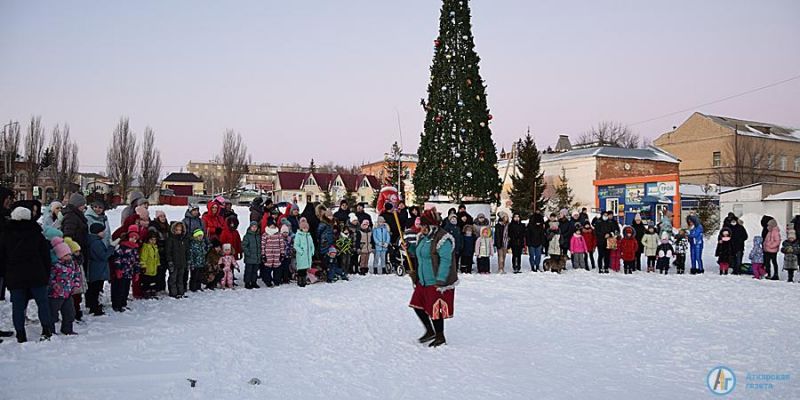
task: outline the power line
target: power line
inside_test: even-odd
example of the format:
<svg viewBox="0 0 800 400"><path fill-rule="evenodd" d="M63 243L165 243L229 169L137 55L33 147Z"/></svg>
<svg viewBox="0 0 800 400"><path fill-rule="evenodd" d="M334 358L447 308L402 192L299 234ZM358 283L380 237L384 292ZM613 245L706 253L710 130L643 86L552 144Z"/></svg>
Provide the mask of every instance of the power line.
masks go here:
<svg viewBox="0 0 800 400"><path fill-rule="evenodd" d="M629 124L629 126L633 126L642 124L689 111L693 111L698 108L708 106L746 95L783 84L800 78L800 74L799 74L792 77L742 92L691 107L644 120Z"/></svg>

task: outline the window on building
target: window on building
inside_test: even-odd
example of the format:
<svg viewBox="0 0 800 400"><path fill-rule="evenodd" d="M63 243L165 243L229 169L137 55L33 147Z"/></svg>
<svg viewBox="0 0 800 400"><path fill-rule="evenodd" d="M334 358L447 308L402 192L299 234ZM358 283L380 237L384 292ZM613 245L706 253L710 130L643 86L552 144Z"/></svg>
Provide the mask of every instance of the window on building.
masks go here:
<svg viewBox="0 0 800 400"><path fill-rule="evenodd" d="M766 164L767 169L774 169L774 155L770 154L767 159L767 166Z"/></svg>
<svg viewBox="0 0 800 400"><path fill-rule="evenodd" d="M715 167L720 167L721 165L721 152L717 151L712 153L712 166Z"/></svg>
<svg viewBox="0 0 800 400"><path fill-rule="evenodd" d="M788 160L786 156L781 156L779 162L781 172L782 171L786 171L788 166Z"/></svg>
<svg viewBox="0 0 800 400"><path fill-rule="evenodd" d="M315 195L315 201L318 202L320 201L320 199L319 195Z"/></svg>
<svg viewBox="0 0 800 400"><path fill-rule="evenodd" d="M359 201L364 202L365 200L365 196L360 196L360 197L361 200Z"/></svg>
<svg viewBox="0 0 800 400"><path fill-rule="evenodd" d="M307 179L305 184L308 185L312 185L316 186L317 184L315 180L312 176L309 176Z"/></svg>
<svg viewBox="0 0 800 400"><path fill-rule="evenodd" d="M800 156L794 159L794 172L800 172Z"/></svg>
<svg viewBox="0 0 800 400"><path fill-rule="evenodd" d="M367 179L363 179L361 183L360 188L368 188L369 186L369 181L368 183Z"/></svg>

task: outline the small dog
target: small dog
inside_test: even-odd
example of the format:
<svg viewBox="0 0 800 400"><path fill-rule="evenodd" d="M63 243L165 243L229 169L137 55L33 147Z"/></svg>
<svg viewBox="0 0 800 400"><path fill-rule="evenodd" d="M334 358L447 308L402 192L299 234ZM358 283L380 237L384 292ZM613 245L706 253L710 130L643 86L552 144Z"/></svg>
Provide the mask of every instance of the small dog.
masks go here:
<svg viewBox="0 0 800 400"><path fill-rule="evenodd" d="M565 269L566 265L566 257L562 256L557 260L551 257L543 261L543 266L545 271L549 271L559 273Z"/></svg>

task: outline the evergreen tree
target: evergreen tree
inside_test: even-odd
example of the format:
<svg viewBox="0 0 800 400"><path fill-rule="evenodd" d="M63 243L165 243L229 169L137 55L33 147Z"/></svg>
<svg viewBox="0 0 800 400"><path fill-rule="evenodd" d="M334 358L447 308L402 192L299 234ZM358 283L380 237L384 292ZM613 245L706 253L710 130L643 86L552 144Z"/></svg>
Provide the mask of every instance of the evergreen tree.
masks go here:
<svg viewBox="0 0 800 400"><path fill-rule="evenodd" d="M569 186L568 180L566 176L566 170L562 166L562 172L559 178L560 182L555 191L554 207L556 211L557 210L566 209L568 210L578 205L574 201L574 197L572 189Z"/></svg>
<svg viewBox="0 0 800 400"><path fill-rule="evenodd" d="M485 86L479 72L479 57L474 49L474 41L471 29L469 0L443 0L441 12L438 38L434 42L434 55L428 92L428 99L421 102L426 112L426 116L418 152L419 160L414 177L415 194L422 201L433 195L447 195L457 202L465 198L495 202L502 188L496 166L497 156L489 125L491 118L486 101Z"/></svg>
<svg viewBox="0 0 800 400"><path fill-rule="evenodd" d="M326 188L323 193L323 195L324 195L322 204L327 208L331 208L334 204L332 192L331 192L330 188Z"/></svg>
<svg viewBox="0 0 800 400"><path fill-rule="evenodd" d="M397 187L401 198L404 198L405 188L404 180L405 176L400 178L401 171L397 161L403 155L397 142L394 142L390 152L386 154L384 161L384 178L382 184L390 186ZM398 187L398 179L400 182L400 187Z"/></svg>
<svg viewBox="0 0 800 400"><path fill-rule="evenodd" d="M316 167L314 159L312 158L310 161L309 167L309 171L312 173L314 173L317 171L317 167Z"/></svg>
<svg viewBox="0 0 800 400"><path fill-rule="evenodd" d="M524 219L528 218L535 210L543 210L545 205L544 193L546 186L544 179L544 173L540 167L541 158L537 147L529 132L523 140L519 140L516 147L516 156L514 160L516 167L519 172L511 177L513 187L510 196L512 203L512 211L519 214Z"/></svg>
<svg viewBox="0 0 800 400"><path fill-rule="evenodd" d="M347 190L343 198L347 203L350 209L353 210L355 209L355 206L357 202L357 199L353 191L349 190Z"/></svg>

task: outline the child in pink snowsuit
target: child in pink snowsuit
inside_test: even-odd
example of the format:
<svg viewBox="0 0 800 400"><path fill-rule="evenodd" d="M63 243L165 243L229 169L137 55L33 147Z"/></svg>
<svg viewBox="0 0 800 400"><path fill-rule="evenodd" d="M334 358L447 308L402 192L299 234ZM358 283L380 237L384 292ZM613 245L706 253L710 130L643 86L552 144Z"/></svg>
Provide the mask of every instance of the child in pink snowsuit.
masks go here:
<svg viewBox="0 0 800 400"><path fill-rule="evenodd" d="M232 253L232 248L230 243L223 244L223 251L224 255L220 258L219 263L222 267L224 275L220 282L220 288L233 288L233 270L240 271L238 267L236 259Z"/></svg>

